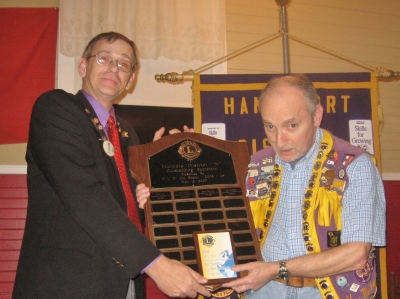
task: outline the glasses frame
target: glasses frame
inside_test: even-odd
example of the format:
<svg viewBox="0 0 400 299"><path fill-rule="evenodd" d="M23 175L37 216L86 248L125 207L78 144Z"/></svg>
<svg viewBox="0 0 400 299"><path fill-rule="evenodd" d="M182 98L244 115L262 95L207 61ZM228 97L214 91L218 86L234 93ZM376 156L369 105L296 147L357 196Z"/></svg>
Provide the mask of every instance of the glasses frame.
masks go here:
<svg viewBox="0 0 400 299"><path fill-rule="evenodd" d="M96 61L99 65L106 66L110 66L115 61L117 64L118 69L122 71L123 72L129 73L129 72L133 71L134 66L133 63L128 60L119 60L115 59L110 55L104 52L100 52L98 53L87 57L87 59L94 57L96 57ZM101 63L99 60L99 54L104 54L110 57L111 59L108 64ZM130 69L131 70L125 70L121 69L121 62L128 62L132 65Z"/></svg>

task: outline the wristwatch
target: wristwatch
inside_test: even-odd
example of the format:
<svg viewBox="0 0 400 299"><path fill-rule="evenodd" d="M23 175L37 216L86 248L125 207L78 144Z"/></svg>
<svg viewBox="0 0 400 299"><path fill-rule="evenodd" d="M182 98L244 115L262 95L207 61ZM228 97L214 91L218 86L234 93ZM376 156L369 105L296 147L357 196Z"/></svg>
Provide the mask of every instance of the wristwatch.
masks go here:
<svg viewBox="0 0 400 299"><path fill-rule="evenodd" d="M291 275L286 266L286 261L279 261L279 269L278 278L281 279L285 280L289 280L289 279Z"/></svg>

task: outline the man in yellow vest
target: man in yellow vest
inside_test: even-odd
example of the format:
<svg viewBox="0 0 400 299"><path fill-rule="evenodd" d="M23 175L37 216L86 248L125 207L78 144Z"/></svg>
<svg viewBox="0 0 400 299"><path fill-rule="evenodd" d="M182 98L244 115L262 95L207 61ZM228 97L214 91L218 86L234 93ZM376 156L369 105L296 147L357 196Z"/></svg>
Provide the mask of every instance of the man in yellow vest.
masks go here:
<svg viewBox="0 0 400 299"><path fill-rule="evenodd" d="M371 156L362 149L334 136L320 127L324 109L319 102L317 93L311 81L304 75L278 77L270 81L260 96L260 112L265 131L271 146L256 153L252 157L246 181L247 190L257 231L259 235L263 261L234 266L233 271L249 271L246 277L224 284L238 292L246 292L246 298L259 299L302 298L306 299L321 298L374 298L377 292L375 255L374 246L385 246L385 201L382 180Z"/></svg>

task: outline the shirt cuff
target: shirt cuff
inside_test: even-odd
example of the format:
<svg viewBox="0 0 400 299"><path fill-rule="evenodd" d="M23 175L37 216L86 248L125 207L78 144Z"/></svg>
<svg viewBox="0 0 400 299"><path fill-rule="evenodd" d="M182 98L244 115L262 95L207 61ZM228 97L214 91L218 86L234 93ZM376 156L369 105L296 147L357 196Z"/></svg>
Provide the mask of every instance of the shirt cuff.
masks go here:
<svg viewBox="0 0 400 299"><path fill-rule="evenodd" d="M161 253L157 258L156 258L147 266L139 273L144 274L144 272L154 264L162 255Z"/></svg>

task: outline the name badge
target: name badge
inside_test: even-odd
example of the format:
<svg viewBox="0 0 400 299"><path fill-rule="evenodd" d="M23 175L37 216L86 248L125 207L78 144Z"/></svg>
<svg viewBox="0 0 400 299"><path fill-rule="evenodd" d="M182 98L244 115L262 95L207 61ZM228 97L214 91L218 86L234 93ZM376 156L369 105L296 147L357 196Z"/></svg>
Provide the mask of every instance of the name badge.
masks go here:
<svg viewBox="0 0 400 299"><path fill-rule="evenodd" d="M103 148L106 154L111 157L114 156L114 152L115 152L114 148L111 142L107 140L106 139L103 143Z"/></svg>

